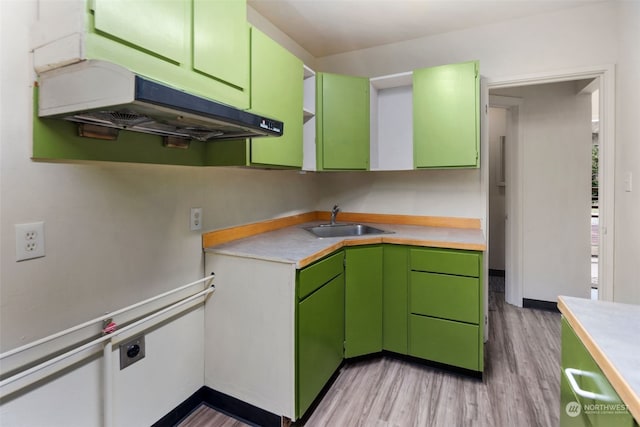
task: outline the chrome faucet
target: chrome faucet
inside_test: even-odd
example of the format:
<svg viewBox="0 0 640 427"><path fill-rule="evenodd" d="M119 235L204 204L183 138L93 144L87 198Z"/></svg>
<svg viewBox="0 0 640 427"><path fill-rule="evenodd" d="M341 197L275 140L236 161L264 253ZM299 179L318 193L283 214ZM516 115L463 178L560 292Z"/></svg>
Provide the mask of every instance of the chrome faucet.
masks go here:
<svg viewBox="0 0 640 427"><path fill-rule="evenodd" d="M337 215L340 211L340 209L338 205L336 204L331 211L331 214L330 225L335 225L336 223L336 219Z"/></svg>

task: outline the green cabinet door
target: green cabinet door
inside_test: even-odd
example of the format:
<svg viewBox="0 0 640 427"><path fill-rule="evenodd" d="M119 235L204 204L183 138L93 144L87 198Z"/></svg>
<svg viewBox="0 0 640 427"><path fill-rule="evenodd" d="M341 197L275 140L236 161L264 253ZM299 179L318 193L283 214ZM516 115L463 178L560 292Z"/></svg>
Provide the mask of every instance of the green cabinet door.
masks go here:
<svg viewBox="0 0 640 427"><path fill-rule="evenodd" d="M259 31L253 28L251 32L251 111L265 115L284 122L284 134L280 137L255 138L251 144L251 163L256 164L283 166L301 168L302 162L303 140L302 136L303 84L303 65L302 61L278 44Z"/></svg>
<svg viewBox="0 0 640 427"><path fill-rule="evenodd" d="M365 78L325 73L317 73L316 78L316 142L317 164L318 170L365 170L369 169L370 137L370 109L369 80Z"/></svg>
<svg viewBox="0 0 640 427"><path fill-rule="evenodd" d="M88 33L86 37L85 54L87 59L99 59L115 62L137 73L172 86L227 104L244 109L250 108L250 61L249 28L246 18L246 0L91 0L87 15Z"/></svg>
<svg viewBox="0 0 640 427"><path fill-rule="evenodd" d="M250 100L250 50L249 27L246 20L246 0L193 0L193 69L197 72L212 77L212 84L216 84L219 95L217 100L234 105L240 108L248 108Z"/></svg>
<svg viewBox="0 0 640 427"><path fill-rule="evenodd" d="M346 248L345 287L345 357L348 358L382 351L382 289L383 267L383 246L365 246Z"/></svg>
<svg viewBox="0 0 640 427"><path fill-rule="evenodd" d="M564 427L584 425L594 427L602 426L631 427L635 425L633 417L585 346L564 317L561 322L561 343L560 426Z"/></svg>
<svg viewBox="0 0 640 427"><path fill-rule="evenodd" d="M93 0L94 29L108 37L117 39L121 42L178 64L187 63L190 56L189 50L191 21L191 0Z"/></svg>
<svg viewBox="0 0 640 427"><path fill-rule="evenodd" d="M340 274L299 302L297 310L296 345L296 417L301 417L313 402L332 375L342 362L344 337L344 275Z"/></svg>
<svg viewBox="0 0 640 427"><path fill-rule="evenodd" d="M246 21L246 0L193 0L193 63L194 69L222 81L239 88L246 89L249 85L250 47L248 25Z"/></svg>
<svg viewBox="0 0 640 427"><path fill-rule="evenodd" d="M246 140L218 141L206 146L206 164L213 166L250 166L276 168L300 168L302 164L303 138L302 133L303 73L303 65L302 61L257 29L251 27L251 112L279 120L284 123L284 134L280 137L263 137Z"/></svg>
<svg viewBox="0 0 640 427"><path fill-rule="evenodd" d="M383 349L402 354L407 354L407 346L408 332L407 328L408 318L408 257L409 251L407 247L396 245L383 245Z"/></svg>
<svg viewBox="0 0 640 427"><path fill-rule="evenodd" d="M414 143L414 164L416 168L479 167L479 78L478 73L479 65L477 61L462 63L421 69L413 71L413 121Z"/></svg>
<svg viewBox="0 0 640 427"><path fill-rule="evenodd" d="M421 358L476 371L482 371L479 350L481 340L478 325L470 324L425 316L411 314L409 326L410 337L409 342L409 355Z"/></svg>

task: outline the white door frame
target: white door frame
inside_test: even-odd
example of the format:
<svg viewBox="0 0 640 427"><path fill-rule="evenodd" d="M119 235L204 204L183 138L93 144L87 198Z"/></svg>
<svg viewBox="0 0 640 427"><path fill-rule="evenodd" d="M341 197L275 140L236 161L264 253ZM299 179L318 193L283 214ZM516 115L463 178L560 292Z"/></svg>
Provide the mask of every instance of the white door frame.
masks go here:
<svg viewBox="0 0 640 427"><path fill-rule="evenodd" d="M519 172L523 170L523 156L517 155L523 149L518 142L523 140L519 117L522 98L489 95L489 106L507 109L507 143L505 147L505 198L506 202L505 209L505 252L504 256L505 266L505 301L515 306L522 307L523 301L523 259L524 253L522 233L522 208L523 181ZM514 247L517 243L518 247Z"/></svg>
<svg viewBox="0 0 640 427"><path fill-rule="evenodd" d="M601 179L599 185L600 216L599 221L600 236L599 269L599 300L613 301L614 287L614 236L615 130L615 65L607 65L585 67L567 70L543 72L527 75L487 79L487 85L489 89L502 88L594 78L599 78L600 104L600 137L599 166ZM522 306L523 282L522 259L524 255L522 245L522 187L512 199L516 204L514 217L509 216L510 226L517 228L511 235L514 240L510 246L513 252L510 265L505 265L505 269L514 271L512 283L506 283L505 296L507 302L518 306ZM515 154L517 158L517 167L511 179L521 186L523 179L518 179L524 162L523 151L517 149ZM496 105L512 109L517 106ZM512 213L507 205L508 216ZM488 195L488 188L484 188L486 194ZM507 183L507 193L509 190L509 183Z"/></svg>

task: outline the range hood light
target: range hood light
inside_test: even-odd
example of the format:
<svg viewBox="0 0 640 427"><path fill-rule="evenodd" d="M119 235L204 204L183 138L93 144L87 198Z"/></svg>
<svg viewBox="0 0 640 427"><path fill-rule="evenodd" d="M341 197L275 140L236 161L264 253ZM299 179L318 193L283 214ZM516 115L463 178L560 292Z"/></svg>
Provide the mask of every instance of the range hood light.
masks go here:
<svg viewBox="0 0 640 427"><path fill-rule="evenodd" d="M78 135L81 137L85 137L104 140L116 140L119 134L119 129L110 127L96 125L84 123L78 123Z"/></svg>
<svg viewBox="0 0 640 427"><path fill-rule="evenodd" d="M190 145L190 140L188 139L170 136L164 136L163 139L163 146L168 148L188 149Z"/></svg>

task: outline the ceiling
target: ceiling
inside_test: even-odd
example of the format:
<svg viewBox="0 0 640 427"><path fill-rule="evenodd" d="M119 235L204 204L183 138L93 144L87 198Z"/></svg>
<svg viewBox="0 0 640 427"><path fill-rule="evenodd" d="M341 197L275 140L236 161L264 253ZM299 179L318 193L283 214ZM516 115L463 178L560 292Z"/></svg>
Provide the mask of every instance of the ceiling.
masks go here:
<svg viewBox="0 0 640 427"><path fill-rule="evenodd" d="M591 4L603 0L247 0L251 7L317 58L329 55L478 26L569 8Z"/></svg>

